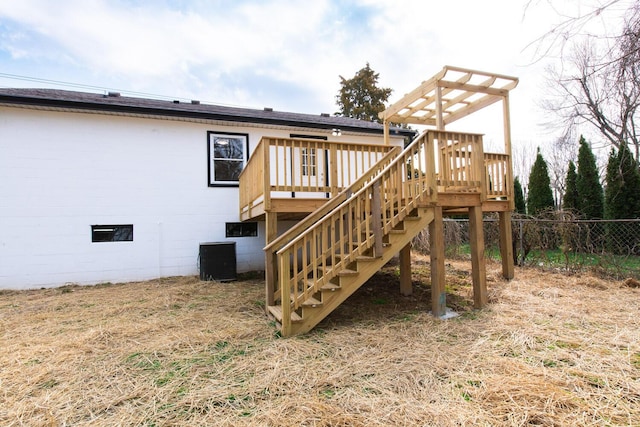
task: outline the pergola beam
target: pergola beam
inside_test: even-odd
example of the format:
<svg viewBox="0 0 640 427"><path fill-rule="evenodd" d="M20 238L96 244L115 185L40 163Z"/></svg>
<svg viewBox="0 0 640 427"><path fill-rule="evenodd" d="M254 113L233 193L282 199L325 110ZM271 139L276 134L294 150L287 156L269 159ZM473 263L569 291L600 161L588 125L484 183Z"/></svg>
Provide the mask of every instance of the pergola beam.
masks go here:
<svg viewBox="0 0 640 427"><path fill-rule="evenodd" d="M379 114L380 118L388 122L435 126L439 128L455 121L507 97L510 90L516 87L519 79L510 76L450 66L445 66L442 70ZM446 97L453 93L453 98ZM479 77L483 80L478 82Z"/></svg>

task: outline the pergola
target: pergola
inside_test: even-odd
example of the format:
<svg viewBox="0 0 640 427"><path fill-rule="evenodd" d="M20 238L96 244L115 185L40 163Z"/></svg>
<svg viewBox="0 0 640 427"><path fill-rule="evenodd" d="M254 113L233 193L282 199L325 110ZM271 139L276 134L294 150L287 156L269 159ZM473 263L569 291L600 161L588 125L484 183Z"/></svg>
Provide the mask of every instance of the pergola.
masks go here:
<svg viewBox="0 0 640 427"><path fill-rule="evenodd" d="M505 141L509 141L510 126L508 101L509 91L517 86L519 80L515 77L499 74L479 71L452 66L444 66L442 70L379 114L388 129L389 123L399 123L432 126L439 130L444 130L447 125L502 100L504 108L504 119Z"/></svg>
<svg viewBox="0 0 640 427"><path fill-rule="evenodd" d="M505 165L504 180L506 186L512 187L513 183L512 174L509 96L509 92L516 87L519 81L517 77L445 65L442 70L410 92L378 115L384 124L385 145L389 143L390 123L419 125L435 128L434 132L451 132L445 126L498 102L502 102ZM484 240L482 228L482 206L468 206L472 255L472 273L474 285L474 295L478 295L481 307L486 299L486 283L484 261ZM444 299L444 250L442 217L443 203L438 203L435 207L435 220L429 225L430 236L441 236L432 239L432 295L439 295ZM514 208L513 195L507 198L508 208L498 210L500 229L500 244L504 278L511 279L514 274L511 244L511 212ZM404 282L410 282L410 249L407 245L400 253L401 276L405 278ZM454 148L447 152L453 167L460 164L458 157L464 154L462 150ZM490 160L483 153L484 161L483 169L489 167ZM442 310L434 305L434 313ZM453 134L452 138L458 138L460 134Z"/></svg>

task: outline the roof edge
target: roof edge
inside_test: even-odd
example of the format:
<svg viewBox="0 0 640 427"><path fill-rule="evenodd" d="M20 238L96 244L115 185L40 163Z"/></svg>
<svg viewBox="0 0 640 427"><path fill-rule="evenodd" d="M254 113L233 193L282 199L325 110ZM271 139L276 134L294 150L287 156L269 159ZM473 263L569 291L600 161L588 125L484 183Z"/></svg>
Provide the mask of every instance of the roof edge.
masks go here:
<svg viewBox="0 0 640 427"><path fill-rule="evenodd" d="M335 128L345 131L383 135L384 131L382 124L378 127L374 128L367 126L356 126L331 120L331 116L322 116L322 122L308 120L304 120L305 115L311 119L313 115L301 113L295 113L296 117L258 117L259 109L240 109L249 113L245 115L237 114L238 109L229 107L229 112L179 109L159 106L145 106L122 103L116 104L47 97L0 93L0 103L28 107L46 107L56 109L68 109L80 111L101 111L136 116L142 115L169 118L188 118L202 120L208 120L297 127L304 127L314 129L331 130ZM393 127L391 133L395 136L412 137L416 134L415 130ZM206 108L207 104L200 104L197 106ZM228 107L214 106L223 110ZM143 98L134 99L156 101ZM82 94L88 94L84 92L75 92ZM370 122L362 122L370 125Z"/></svg>

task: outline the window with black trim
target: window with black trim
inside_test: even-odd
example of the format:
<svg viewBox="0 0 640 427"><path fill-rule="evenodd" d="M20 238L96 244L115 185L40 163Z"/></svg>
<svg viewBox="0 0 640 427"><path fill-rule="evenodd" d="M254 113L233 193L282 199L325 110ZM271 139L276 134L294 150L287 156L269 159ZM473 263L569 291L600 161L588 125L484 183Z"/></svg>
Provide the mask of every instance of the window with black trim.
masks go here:
<svg viewBox="0 0 640 427"><path fill-rule="evenodd" d="M208 137L208 155L209 159L208 174L208 186L237 186L240 174L244 167L248 158L248 134L224 133L210 132L207 133Z"/></svg>
<svg viewBox="0 0 640 427"><path fill-rule="evenodd" d="M234 222L232 223L226 223L226 237L254 237L258 236L257 226L257 222Z"/></svg>
<svg viewBox="0 0 640 427"><path fill-rule="evenodd" d="M125 225L92 225L91 230L92 242L108 242L129 241L133 241L133 224L127 224Z"/></svg>

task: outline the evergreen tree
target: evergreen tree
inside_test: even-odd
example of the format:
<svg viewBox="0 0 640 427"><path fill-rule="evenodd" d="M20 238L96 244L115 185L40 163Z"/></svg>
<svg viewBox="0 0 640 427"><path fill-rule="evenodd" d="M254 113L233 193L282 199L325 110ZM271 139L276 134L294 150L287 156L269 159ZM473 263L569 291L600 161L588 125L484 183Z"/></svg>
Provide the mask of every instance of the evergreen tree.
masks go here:
<svg viewBox="0 0 640 427"><path fill-rule="evenodd" d="M529 192L527 200L527 211L529 215L536 215L542 211L554 208L554 199L550 184L550 180L547 165L538 148L536 159L532 167L528 184Z"/></svg>
<svg viewBox="0 0 640 427"><path fill-rule="evenodd" d="M388 99L392 91L390 88L381 88L377 87L379 74L370 68L369 63L366 63L366 66L357 72L353 78L349 79L340 76L341 82L341 87L335 99L340 110L334 115L360 119L369 121L380 122L378 114L386 108L384 104Z"/></svg>
<svg viewBox="0 0 640 427"><path fill-rule="evenodd" d="M640 176L637 163L626 145L622 145L617 153L612 149L608 161L606 174L605 211L605 215L607 219L631 219L640 218L640 197L638 196L640 187Z"/></svg>
<svg viewBox="0 0 640 427"><path fill-rule="evenodd" d="M579 145L577 175L576 181L577 199L577 209L581 216L586 219L602 219L604 215L604 205L603 190L599 180L598 171L594 155L589 145L581 135Z"/></svg>
<svg viewBox="0 0 640 427"><path fill-rule="evenodd" d="M514 193L515 211L520 214L526 214L526 207L523 190L518 177L516 176L514 180Z"/></svg>
<svg viewBox="0 0 640 427"><path fill-rule="evenodd" d="M617 154L613 148L608 161L606 175L605 206L605 218L610 219L633 219L640 218L640 199L638 193L640 186L640 174L638 170L638 165L626 145L621 145ZM611 223L606 226L607 248L614 253L627 255L631 253L638 255L640 246L640 224L634 223L629 225L625 233L620 233L616 223Z"/></svg>
<svg viewBox="0 0 640 427"><path fill-rule="evenodd" d="M563 210L568 211L578 211L578 194L576 182L577 176L575 165L573 161L569 161L569 164L565 182L565 191L562 202L562 206Z"/></svg>
<svg viewBox="0 0 640 427"><path fill-rule="evenodd" d="M614 219L618 218L618 212L621 208L617 205L618 197L621 191L621 186L622 182L620 178L620 169L619 158L614 148L612 148L608 159L605 180L606 185L605 194L605 219Z"/></svg>

